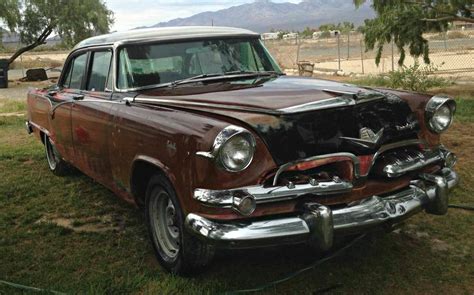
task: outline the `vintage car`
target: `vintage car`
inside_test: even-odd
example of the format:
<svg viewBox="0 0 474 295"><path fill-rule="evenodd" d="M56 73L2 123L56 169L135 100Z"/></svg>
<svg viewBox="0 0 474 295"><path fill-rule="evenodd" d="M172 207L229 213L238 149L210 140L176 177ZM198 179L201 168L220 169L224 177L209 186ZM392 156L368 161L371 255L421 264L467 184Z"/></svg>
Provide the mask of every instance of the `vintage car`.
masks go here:
<svg viewBox="0 0 474 295"><path fill-rule="evenodd" d="M184 274L206 265L218 248L238 249L300 243L307 243L323 251L332 248L334 239L381 228L390 230L412 215L421 211L438 215L446 214L450 190L458 184L458 175L452 170L457 157L440 143L440 135L450 127L456 108L455 101L449 97L383 89L374 89L316 79L286 76L266 49L258 34L243 29L216 27L182 27L137 30L94 37L79 43L68 57L57 85L51 88L31 90L28 96L28 120L25 128L43 142L50 170L57 175L65 175L73 166L114 192L118 196L144 210L151 240L160 264L171 273Z"/></svg>

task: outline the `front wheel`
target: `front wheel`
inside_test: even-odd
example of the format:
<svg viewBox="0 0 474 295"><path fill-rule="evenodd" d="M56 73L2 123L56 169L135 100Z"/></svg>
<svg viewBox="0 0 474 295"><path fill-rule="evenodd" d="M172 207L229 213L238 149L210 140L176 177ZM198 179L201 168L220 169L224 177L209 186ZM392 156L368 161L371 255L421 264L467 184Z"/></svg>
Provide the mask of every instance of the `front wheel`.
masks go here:
<svg viewBox="0 0 474 295"><path fill-rule="evenodd" d="M44 135L44 143L47 162L50 169L55 175L59 176L63 176L67 175L70 171L70 167L68 163L62 159L61 155L60 155L51 139L46 135Z"/></svg>
<svg viewBox="0 0 474 295"><path fill-rule="evenodd" d="M184 217L177 198L173 188L169 181L161 175L154 175L150 181L147 189L146 198L146 216L150 237L152 241L156 256L161 265L168 271L174 274L183 275L189 274L207 265L212 259L214 252L213 248L191 236L184 228Z"/></svg>

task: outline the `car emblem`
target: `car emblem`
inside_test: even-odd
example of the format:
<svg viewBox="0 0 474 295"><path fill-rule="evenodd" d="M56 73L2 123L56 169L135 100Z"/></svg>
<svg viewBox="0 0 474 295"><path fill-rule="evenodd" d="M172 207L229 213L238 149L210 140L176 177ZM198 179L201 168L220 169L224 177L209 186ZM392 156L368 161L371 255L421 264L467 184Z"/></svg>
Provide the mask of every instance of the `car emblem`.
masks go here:
<svg viewBox="0 0 474 295"><path fill-rule="evenodd" d="M372 129L364 127L360 129L360 138L342 137L340 138L346 140L347 140L355 144L362 146L366 148L375 148L379 143L383 135L384 129L384 128L380 129L376 134Z"/></svg>
<svg viewBox="0 0 474 295"><path fill-rule="evenodd" d="M395 126L395 128L398 132L399 131L414 130L417 126L418 123L416 121L414 122L408 122L404 125L399 125Z"/></svg>

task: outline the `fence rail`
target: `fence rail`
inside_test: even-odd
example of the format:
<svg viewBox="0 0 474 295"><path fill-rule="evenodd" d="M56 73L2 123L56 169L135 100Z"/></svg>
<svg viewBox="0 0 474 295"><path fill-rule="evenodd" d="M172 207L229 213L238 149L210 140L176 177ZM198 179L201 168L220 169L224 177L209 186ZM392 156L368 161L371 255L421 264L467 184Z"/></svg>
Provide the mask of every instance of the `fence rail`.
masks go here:
<svg viewBox="0 0 474 295"><path fill-rule="evenodd" d="M399 69L398 61L400 54L395 44L385 44L383 54L379 66L375 64L376 51L366 51L363 35L355 32L319 39L268 40L264 41L283 69L296 69L300 61L306 61L313 63L316 71L331 72L341 70L346 73L367 74L379 74ZM426 34L425 38L429 41L431 64L438 68L438 74L445 74L455 73L474 77L474 30L460 30L441 33ZM408 54L409 49L404 63L407 67L416 61Z"/></svg>

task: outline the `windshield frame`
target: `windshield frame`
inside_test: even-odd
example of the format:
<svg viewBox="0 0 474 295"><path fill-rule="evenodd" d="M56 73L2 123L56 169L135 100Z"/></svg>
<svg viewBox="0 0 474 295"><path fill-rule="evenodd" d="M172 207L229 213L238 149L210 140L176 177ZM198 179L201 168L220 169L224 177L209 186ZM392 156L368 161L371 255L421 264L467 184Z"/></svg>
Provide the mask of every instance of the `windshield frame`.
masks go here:
<svg viewBox="0 0 474 295"><path fill-rule="evenodd" d="M176 43L183 43L212 40L225 40L240 39L249 41L253 41L257 40L259 42L263 49L275 71L280 74L284 74L276 61L270 53L261 39L259 35L251 36L253 35L228 35L230 36L208 37L202 37L171 40L132 40L117 42L114 44L114 48L113 77L113 83L115 91L124 93L163 87L171 86L174 82L170 82L145 86L128 88L119 88L118 83L120 55L120 51L124 48L130 45L154 45Z"/></svg>

